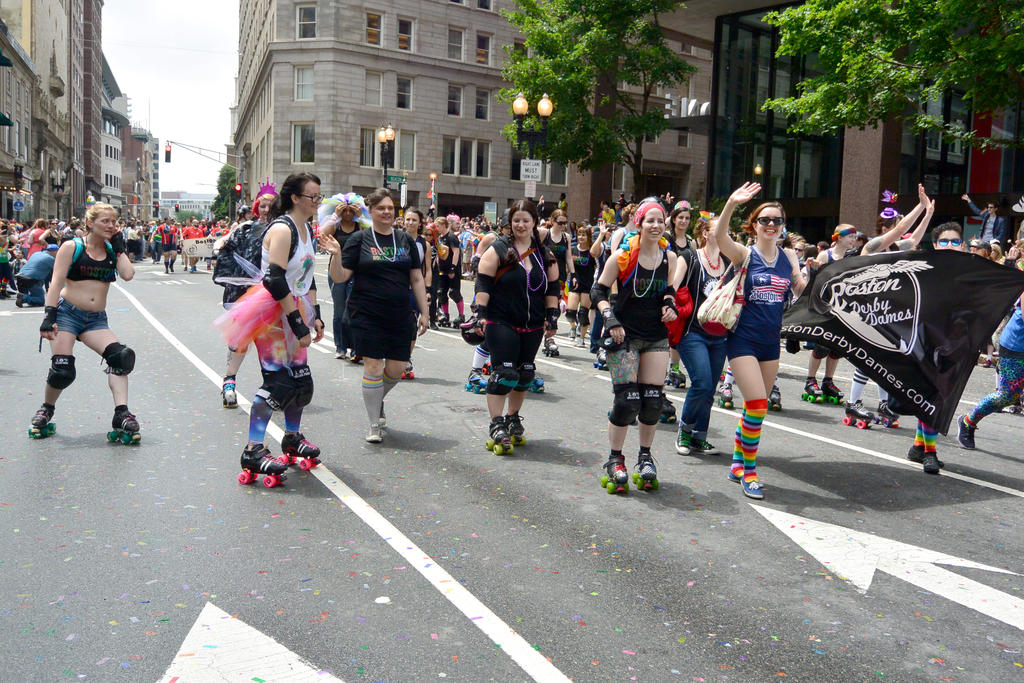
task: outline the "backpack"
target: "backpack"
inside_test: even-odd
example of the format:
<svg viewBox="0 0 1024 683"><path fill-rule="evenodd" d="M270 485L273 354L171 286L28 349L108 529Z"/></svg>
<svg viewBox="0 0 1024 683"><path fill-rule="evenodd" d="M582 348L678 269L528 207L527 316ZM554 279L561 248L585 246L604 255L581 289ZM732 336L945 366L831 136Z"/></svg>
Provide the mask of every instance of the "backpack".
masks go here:
<svg viewBox="0 0 1024 683"><path fill-rule="evenodd" d="M287 223L291 231L291 242L289 250L289 260L293 257L297 246L298 232L294 222L280 217L268 224L252 221L244 222L230 234L219 252L213 278L213 282L221 286L250 286L262 277L262 249L265 236L270 227L278 223Z"/></svg>

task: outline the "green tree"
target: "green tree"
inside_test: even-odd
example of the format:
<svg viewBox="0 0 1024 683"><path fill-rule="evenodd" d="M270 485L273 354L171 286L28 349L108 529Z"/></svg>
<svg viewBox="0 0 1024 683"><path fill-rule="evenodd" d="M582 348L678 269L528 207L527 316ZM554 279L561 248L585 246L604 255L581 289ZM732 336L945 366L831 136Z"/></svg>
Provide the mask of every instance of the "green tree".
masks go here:
<svg viewBox="0 0 1024 683"><path fill-rule="evenodd" d="M515 0L516 9L502 13L525 37L525 51L510 47L503 75L513 86L500 92L501 101L512 102L520 91L534 104L547 92L555 105L549 121L547 142L540 153L549 160L576 164L583 170L599 169L613 163L624 163L633 170L634 190L641 197L645 191L642 170L645 139L654 140L667 126L658 90L684 84L695 69L669 47L660 27L659 16L683 8L681 0ZM506 137L515 144L515 123L504 129ZM539 125L535 111L527 116L527 125Z"/></svg>
<svg viewBox="0 0 1024 683"><path fill-rule="evenodd" d="M236 184L237 170L229 165L223 165L219 172L216 186L217 188L217 193L211 207L211 211L217 219L226 218L232 218L234 213L234 185Z"/></svg>
<svg viewBox="0 0 1024 683"><path fill-rule="evenodd" d="M179 222L191 221L193 219L197 219L201 220L205 217L200 212L192 210L182 210L175 212L174 219Z"/></svg>
<svg viewBox="0 0 1024 683"><path fill-rule="evenodd" d="M991 136L981 136L963 121L944 122L941 115L927 112L927 102L939 102L947 92L958 91L975 112L994 112L1024 101L1024 5L1018 0L811 0L768 15L765 20L780 29L779 56L817 55L819 75L806 79L798 86L799 96L770 100L764 105L789 116L792 133L834 133L845 127L875 126L889 117L899 117L915 131L940 131L947 141L958 140L980 147L1019 145L1022 141L1014 133L995 130Z"/></svg>

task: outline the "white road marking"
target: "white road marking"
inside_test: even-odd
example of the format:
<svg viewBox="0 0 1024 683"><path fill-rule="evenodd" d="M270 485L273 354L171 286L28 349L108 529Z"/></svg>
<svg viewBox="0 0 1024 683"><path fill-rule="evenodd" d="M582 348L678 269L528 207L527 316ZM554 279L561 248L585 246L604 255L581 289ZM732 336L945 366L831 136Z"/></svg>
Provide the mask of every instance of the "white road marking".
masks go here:
<svg viewBox="0 0 1024 683"><path fill-rule="evenodd" d="M325 681L340 683L341 679L319 669L265 634L207 602L200 614L183 641L173 661L159 683L182 683L201 680L236 681L256 680L253 675L258 674L260 680L316 683Z"/></svg>
<svg viewBox="0 0 1024 683"><path fill-rule="evenodd" d="M568 683L569 679L546 658L438 564L326 467L323 463L310 472L423 576L438 591L483 632L535 681L563 681ZM219 388L222 384L222 378L178 339L134 296L119 285L114 285L159 333L206 377ZM283 430L271 421L267 428L267 434L279 442L284 435ZM251 403L239 396L239 407L246 413L250 411Z"/></svg>
<svg viewBox="0 0 1024 683"><path fill-rule="evenodd" d="M581 372L580 369L557 362L540 358L535 358L535 363L539 363L553 366L575 372Z"/></svg>
<svg viewBox="0 0 1024 683"><path fill-rule="evenodd" d="M867 591L877 570L936 594L1024 631L1024 600L936 566L938 564L976 569L1017 576L1017 573L851 529L802 517L766 507L750 504L754 509L815 558L831 572L851 582L863 593Z"/></svg>
<svg viewBox="0 0 1024 683"><path fill-rule="evenodd" d="M918 465L903 458L891 455L780 424L766 419L761 424L765 427L776 429L866 455L891 462L902 466L918 469ZM942 476L984 487L1018 497L1024 498L1024 491L1015 489L973 477L943 470ZM738 419L740 412L713 407L713 411ZM666 396L671 400L685 402L685 396L673 393L666 392ZM594 377L611 382L611 377L603 375L594 375Z"/></svg>

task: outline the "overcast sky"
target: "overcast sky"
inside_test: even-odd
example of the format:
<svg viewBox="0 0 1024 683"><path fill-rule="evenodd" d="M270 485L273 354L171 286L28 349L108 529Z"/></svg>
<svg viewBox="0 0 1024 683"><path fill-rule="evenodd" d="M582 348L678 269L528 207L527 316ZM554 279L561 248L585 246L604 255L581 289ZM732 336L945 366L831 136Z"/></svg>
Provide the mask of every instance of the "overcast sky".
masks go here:
<svg viewBox="0 0 1024 683"><path fill-rule="evenodd" d="M103 7L103 50L120 89L129 97L133 124L146 126L161 142L160 188L162 192L177 190L213 194L220 163L205 159L179 147L173 147L171 164L163 163L163 147L167 139L219 151L221 160L230 135L230 108L234 99L234 78L237 68L238 0L105 0Z"/></svg>

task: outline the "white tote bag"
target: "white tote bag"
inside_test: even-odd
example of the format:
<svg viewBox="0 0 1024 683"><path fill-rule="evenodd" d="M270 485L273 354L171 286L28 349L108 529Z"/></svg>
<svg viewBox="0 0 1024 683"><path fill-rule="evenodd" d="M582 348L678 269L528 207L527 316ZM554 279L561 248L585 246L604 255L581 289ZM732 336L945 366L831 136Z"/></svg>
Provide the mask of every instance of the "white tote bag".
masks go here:
<svg viewBox="0 0 1024 683"><path fill-rule="evenodd" d="M732 278L722 277L700 307L697 314L697 321L705 332L714 336L723 336L734 329L737 323L745 301L744 288L750 257L750 249L747 254L740 268Z"/></svg>

